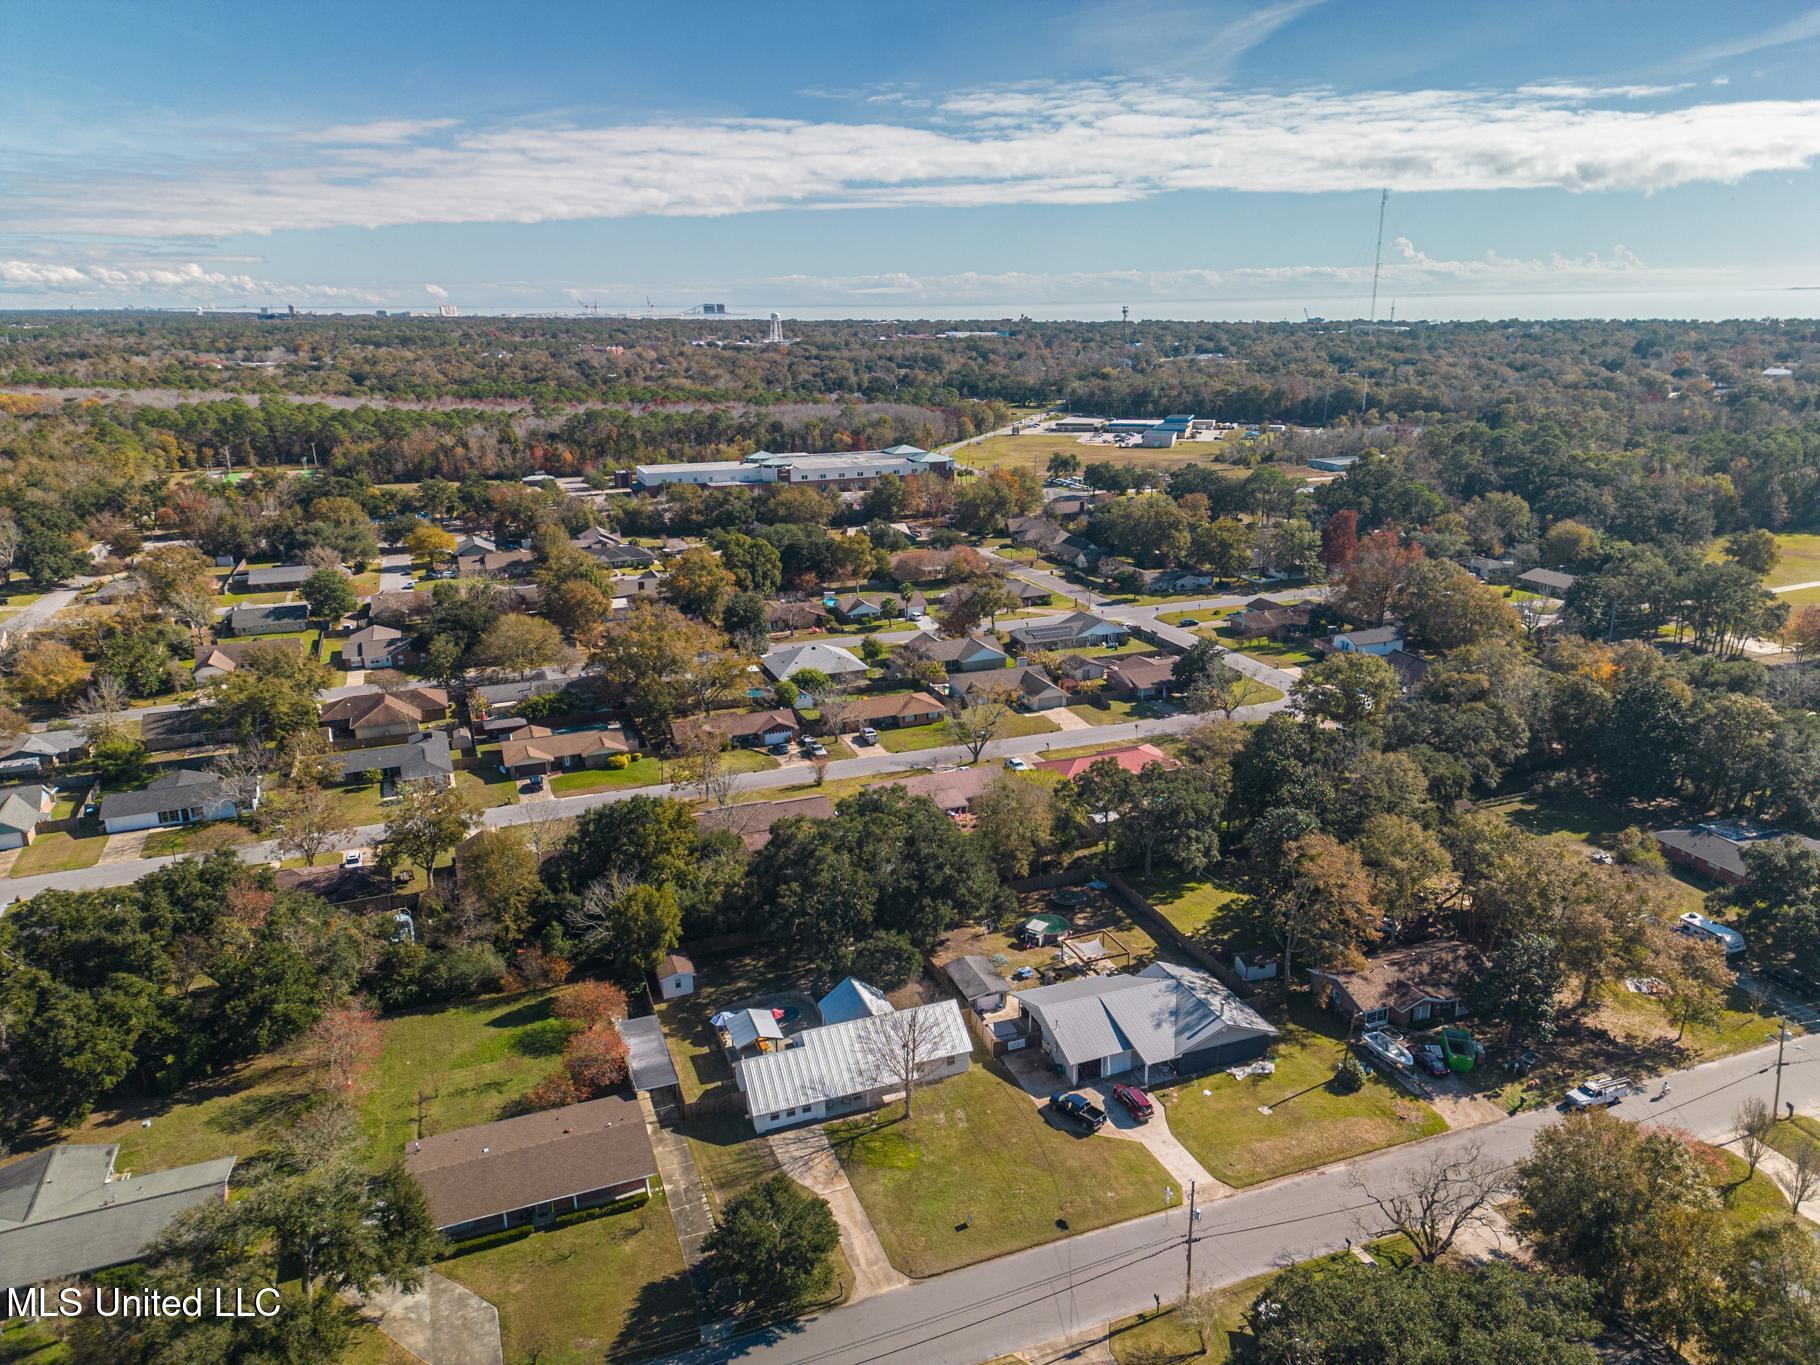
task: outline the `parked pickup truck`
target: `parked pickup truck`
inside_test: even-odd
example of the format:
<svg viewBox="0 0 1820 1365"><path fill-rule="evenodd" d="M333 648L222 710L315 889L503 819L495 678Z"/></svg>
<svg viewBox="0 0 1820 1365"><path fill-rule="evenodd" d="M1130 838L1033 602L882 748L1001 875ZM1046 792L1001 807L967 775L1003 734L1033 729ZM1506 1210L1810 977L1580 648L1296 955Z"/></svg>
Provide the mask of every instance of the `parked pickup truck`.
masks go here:
<svg viewBox="0 0 1820 1365"><path fill-rule="evenodd" d="M1095 1132L1105 1124L1107 1116L1104 1110L1080 1094L1068 1092L1057 1092L1050 1097L1050 1106L1060 1116L1088 1133Z"/></svg>
<svg viewBox="0 0 1820 1365"><path fill-rule="evenodd" d="M1114 1085L1114 1096L1138 1122L1146 1122L1153 1116L1154 1106L1150 1097L1139 1087L1124 1083Z"/></svg>
<svg viewBox="0 0 1820 1365"><path fill-rule="evenodd" d="M1628 1079L1602 1074L1588 1079L1568 1092L1561 1105L1564 1110L1578 1110L1596 1107L1612 1107L1637 1088Z"/></svg>

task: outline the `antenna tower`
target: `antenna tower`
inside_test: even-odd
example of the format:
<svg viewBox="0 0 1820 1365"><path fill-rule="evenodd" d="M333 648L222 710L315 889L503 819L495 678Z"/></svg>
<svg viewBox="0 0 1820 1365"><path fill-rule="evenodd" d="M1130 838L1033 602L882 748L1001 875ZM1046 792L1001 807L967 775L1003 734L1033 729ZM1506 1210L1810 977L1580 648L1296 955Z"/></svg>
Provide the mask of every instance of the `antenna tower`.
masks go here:
<svg viewBox="0 0 1820 1365"><path fill-rule="evenodd" d="M1380 202L1380 210L1378 222L1370 307L1368 322L1375 324L1375 313L1381 267L1382 236L1389 191L1386 187L1382 192Z"/></svg>
<svg viewBox="0 0 1820 1365"><path fill-rule="evenodd" d="M1122 321L1127 324L1129 323L1129 316L1130 310L1128 305L1121 305L1121 309Z"/></svg>

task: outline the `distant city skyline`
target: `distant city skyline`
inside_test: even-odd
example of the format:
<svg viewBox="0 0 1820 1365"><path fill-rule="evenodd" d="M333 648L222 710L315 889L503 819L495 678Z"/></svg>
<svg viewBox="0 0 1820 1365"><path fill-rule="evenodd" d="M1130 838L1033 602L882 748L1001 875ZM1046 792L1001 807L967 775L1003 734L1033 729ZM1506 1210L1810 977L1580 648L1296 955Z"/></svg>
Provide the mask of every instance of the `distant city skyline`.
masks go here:
<svg viewBox="0 0 1820 1365"><path fill-rule="evenodd" d="M16 2L0 14L0 308L197 307L494 312L677 309L714 301L748 317L1017 317L1285 318L1363 316L1369 306L1380 189L1389 188L1378 312L1412 318L1587 316L1810 316L1819 312L1820 12L1754 4L1382 3L932 3L909 11L786 0L760 7L712 0L688 7L546 3L525 11L447 0L431 8L324 2L304 10L167 0L156 7Z"/></svg>

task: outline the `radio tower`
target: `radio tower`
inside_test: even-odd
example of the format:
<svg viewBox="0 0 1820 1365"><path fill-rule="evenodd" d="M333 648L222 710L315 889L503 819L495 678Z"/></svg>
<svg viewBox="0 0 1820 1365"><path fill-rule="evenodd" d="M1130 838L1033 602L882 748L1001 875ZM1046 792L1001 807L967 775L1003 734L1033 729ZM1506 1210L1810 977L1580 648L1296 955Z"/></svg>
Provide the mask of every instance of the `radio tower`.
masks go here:
<svg viewBox="0 0 1820 1365"><path fill-rule="evenodd" d="M781 318L778 313L774 312L769 315L769 329L767 339L767 343L781 344L785 340L781 323Z"/></svg>
<svg viewBox="0 0 1820 1365"><path fill-rule="evenodd" d="M1375 325L1375 313L1381 267L1382 236L1389 191L1385 188L1381 195L1376 244L1370 308L1368 323Z"/></svg>
<svg viewBox="0 0 1820 1365"><path fill-rule="evenodd" d="M1129 314L1130 310L1128 305L1121 305L1121 309L1122 321L1127 324L1129 323Z"/></svg>

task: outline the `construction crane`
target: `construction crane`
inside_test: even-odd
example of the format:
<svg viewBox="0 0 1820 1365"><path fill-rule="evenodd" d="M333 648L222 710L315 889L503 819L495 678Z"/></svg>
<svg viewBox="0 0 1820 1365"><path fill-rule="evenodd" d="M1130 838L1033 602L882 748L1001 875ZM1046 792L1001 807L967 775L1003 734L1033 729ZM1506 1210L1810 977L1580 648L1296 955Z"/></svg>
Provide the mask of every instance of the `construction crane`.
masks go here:
<svg viewBox="0 0 1820 1365"><path fill-rule="evenodd" d="M1371 296L1370 311L1368 318L1369 323L1375 325L1375 313L1381 268L1382 246L1382 237L1389 192L1386 187L1381 194L1377 233Z"/></svg>

